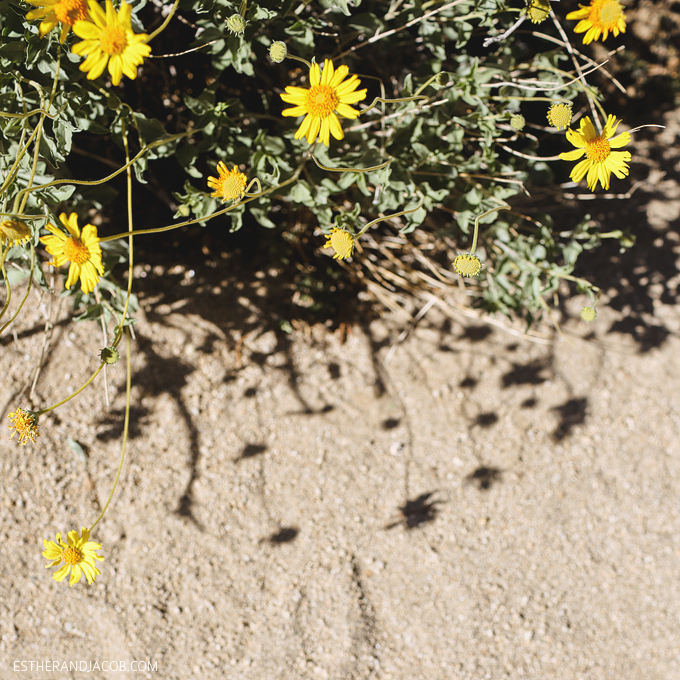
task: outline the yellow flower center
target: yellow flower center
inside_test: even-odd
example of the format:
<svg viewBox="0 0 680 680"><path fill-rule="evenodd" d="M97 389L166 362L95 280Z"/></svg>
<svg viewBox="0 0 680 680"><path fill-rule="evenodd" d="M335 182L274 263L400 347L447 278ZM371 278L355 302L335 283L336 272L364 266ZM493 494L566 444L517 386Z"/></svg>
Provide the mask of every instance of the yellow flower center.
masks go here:
<svg viewBox="0 0 680 680"><path fill-rule="evenodd" d="M90 253L88 248L78 239L72 237L67 239L65 246L65 256L70 262L81 265L88 261L90 258Z"/></svg>
<svg viewBox="0 0 680 680"><path fill-rule="evenodd" d="M81 551L73 547L69 547L64 550L62 554L62 558L63 562L67 563L73 566L80 563L84 559Z"/></svg>
<svg viewBox="0 0 680 680"><path fill-rule="evenodd" d="M617 0L605 0L599 11L599 19L603 28L610 30L618 24L620 17L624 14L621 6Z"/></svg>
<svg viewBox="0 0 680 680"><path fill-rule="evenodd" d="M481 262L477 256L468 254L461 254L456 257L453 264L456 271L463 277L471 277L477 275L481 269Z"/></svg>
<svg viewBox="0 0 680 680"><path fill-rule="evenodd" d="M120 26L107 26L102 29L100 36L100 45L102 50L109 55L119 55L123 53L128 44L127 31Z"/></svg>
<svg viewBox="0 0 680 680"><path fill-rule="evenodd" d="M335 229L330 237L330 244L336 253L337 259L345 259L351 256L354 248L354 237L347 231Z"/></svg>
<svg viewBox="0 0 680 680"><path fill-rule="evenodd" d="M323 119L329 116L337 107L339 103L339 99L335 91L331 86L320 84L321 85L312 86L309 90L306 97L306 110L313 116Z"/></svg>
<svg viewBox="0 0 680 680"><path fill-rule="evenodd" d="M603 161L607 159L611 152L611 147L609 142L605 137L598 136L586 143L585 151L587 159L595 163Z"/></svg>
<svg viewBox="0 0 680 680"><path fill-rule="evenodd" d="M547 116L549 123L559 130L563 128L565 129L569 127L572 119L572 105L560 103L562 104L553 104L549 110Z"/></svg>
<svg viewBox="0 0 680 680"><path fill-rule="evenodd" d="M54 7L53 11L58 20L64 25L73 26L76 21L88 19L88 4L86 0L60 0Z"/></svg>
<svg viewBox="0 0 680 680"><path fill-rule="evenodd" d="M217 193L226 200L236 200L242 196L245 184L242 178L242 173L236 173L223 176L220 177L215 188Z"/></svg>
<svg viewBox="0 0 680 680"><path fill-rule="evenodd" d="M36 438L39 436L37 420L34 414L18 407L16 412L8 415L8 418L13 421L13 425L7 426L11 429L16 430L10 436L11 440L14 436L18 432L20 444L25 445L29 440L35 443Z"/></svg>
<svg viewBox="0 0 680 680"><path fill-rule="evenodd" d="M547 17L551 8L550 3L543 0L534 0L528 10L528 16L532 23L538 24L543 22Z"/></svg>

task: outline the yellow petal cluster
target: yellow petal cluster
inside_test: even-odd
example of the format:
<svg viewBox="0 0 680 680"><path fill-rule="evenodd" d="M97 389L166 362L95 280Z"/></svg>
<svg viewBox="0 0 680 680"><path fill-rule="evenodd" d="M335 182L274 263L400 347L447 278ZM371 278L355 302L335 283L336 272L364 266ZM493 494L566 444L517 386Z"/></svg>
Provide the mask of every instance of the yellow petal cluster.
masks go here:
<svg viewBox="0 0 680 680"><path fill-rule="evenodd" d="M137 76L137 68L151 52L151 47L145 43L150 37L146 34L134 34L131 24L131 6L123 0L118 13L110 0L106 0L106 13L95 0L89 0L90 19L75 22L73 29L77 36L84 39L72 47L73 53L87 57L79 67L85 73L90 81L102 75L107 66L114 85L118 86L123 75L134 80Z"/></svg>
<svg viewBox="0 0 680 680"><path fill-rule="evenodd" d="M598 135L589 116L581 119L579 130L567 130L566 135L568 141L577 149L559 154L560 159L568 161L577 160L585 156L571 171L570 177L574 182L579 182L587 175L588 188L593 192L599 182L605 190L609 190L611 173L621 180L629 174L629 168L627 164L631 159L630 151L613 151L630 143L630 135L627 131L613 137L619 124L614 115L609 115L602 135Z"/></svg>
<svg viewBox="0 0 680 680"><path fill-rule="evenodd" d="M367 90L355 90L361 83L355 74L345 81L350 69L344 64L335 69L331 60L326 58L322 72L318 64L312 64L309 74L309 89L290 86L286 87L286 93L281 95L283 101L294 105L295 107L283 110L282 115L289 117L305 116L295 135L295 139L305 138L310 145L318 138L324 145L329 146L331 133L336 140L344 139L344 134L337 115L353 120L359 116L359 111L349 106L365 99Z"/></svg>
<svg viewBox="0 0 680 680"><path fill-rule="evenodd" d="M61 533L56 534L57 542L45 540L43 542L45 549L41 555L51 561L45 568L57 566L63 562L63 566L52 575L55 581L62 582L70 572L69 587L79 582L83 574L90 585L101 573L97 567L95 560L101 561L106 559L95 552L101 549L101 544L90 541L90 529L83 527L80 534L75 530L68 532L66 544L61 537Z"/></svg>
<svg viewBox="0 0 680 680"><path fill-rule="evenodd" d="M69 216L62 212L59 219L68 232L68 236L49 223L46 228L52 235L43 237L39 240L46 246L47 252L53 256L53 260L50 264L58 268L68 262L70 266L67 280L65 286L68 290L80 278L82 292L88 294L93 291L104 272L100 245L96 227L88 223L80 232L78 225L77 213L73 213Z"/></svg>

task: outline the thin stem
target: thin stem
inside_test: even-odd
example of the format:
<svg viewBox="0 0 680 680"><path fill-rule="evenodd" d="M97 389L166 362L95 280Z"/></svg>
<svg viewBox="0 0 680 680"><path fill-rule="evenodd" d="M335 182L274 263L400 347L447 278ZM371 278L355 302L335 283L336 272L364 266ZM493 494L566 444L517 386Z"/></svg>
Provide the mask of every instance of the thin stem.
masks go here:
<svg viewBox="0 0 680 680"><path fill-rule="evenodd" d="M146 43L148 43L162 32L166 28L173 16L179 4L179 0L175 0L175 1L168 15L165 20L158 29L157 29L147 38Z"/></svg>
<svg viewBox="0 0 680 680"><path fill-rule="evenodd" d="M379 165L366 168L343 168L327 167L320 163L320 162L316 157L312 155L312 159L316 164L320 168L326 171L331 172L351 172L364 173L373 171L381 169L389 165L393 161L391 159Z"/></svg>
<svg viewBox="0 0 680 680"><path fill-rule="evenodd" d="M98 524L103 517L111 501L119 480L125 458L126 446L128 438L130 413L131 395L131 346L129 329L126 327L126 346L127 350L126 365L126 399L122 448L120 461L114 483L106 503L100 514L90 528L90 532Z"/></svg>
<svg viewBox="0 0 680 680"><path fill-rule="evenodd" d="M338 59L361 48L374 43L384 38L388 37L406 29L415 24L425 20L432 16L442 12L467 0L455 0L412 20L401 26L381 34L377 34L365 42L357 44L336 57Z"/></svg>
<svg viewBox="0 0 680 680"><path fill-rule="evenodd" d="M293 59L297 61L299 61L303 63L310 69L311 69L312 65L311 63L303 58L291 54L287 54L287 58Z"/></svg>
<svg viewBox="0 0 680 680"><path fill-rule="evenodd" d="M479 222L482 218L501 210L509 210L510 206L504 203L503 205L493 208L475 217L473 240L470 252L470 255L473 255L476 249L478 240Z"/></svg>
<svg viewBox="0 0 680 680"><path fill-rule="evenodd" d="M105 364L103 361L97 369L84 385L67 397L51 406L35 412L39 416L49 412L59 407L79 394L91 384L101 371Z"/></svg>
<svg viewBox="0 0 680 680"><path fill-rule="evenodd" d="M67 184L79 186L95 186L103 184L114 178L126 170L148 151L156 147L200 132L203 129L196 129L173 135L150 143L146 145L128 162L110 175L102 179L90 181L70 179L57 179L42 185L32 187L28 187L19 192L19 195L48 188L54 186L59 186L63 184Z"/></svg>
<svg viewBox="0 0 680 680"><path fill-rule="evenodd" d="M424 196L421 192L417 192L419 193L421 199L419 204L415 208L384 216L377 218L366 225L356 234L356 239L362 235L371 227L380 222L395 218L403 215L413 213L419 210L423 206L424 202Z"/></svg>
<svg viewBox="0 0 680 680"><path fill-rule="evenodd" d="M6 301L0 313L0 319L5 314L9 306L11 299L11 289L5 266L5 262L6 256L9 250L9 246L3 250L0 259L0 267L5 285L7 293Z"/></svg>
<svg viewBox="0 0 680 680"><path fill-rule="evenodd" d="M121 117L122 134L127 166L126 172L127 196L128 226L128 281L126 299L122 315L117 334L113 341L112 346L117 347L121 339L126 319L132 292L133 270L133 219L132 196L132 179L131 170L129 162L129 149L127 133L124 120Z"/></svg>
<svg viewBox="0 0 680 680"><path fill-rule="evenodd" d="M300 164L291 178L275 186L251 195L237 203L231 205L208 216L193 219L177 224L167 225L163 227L140 230L132 232L135 236L147 234L164 232L191 225L207 221L224 214L239 206L250 202L270 193L286 186L297 180L308 158L304 158L306 159ZM124 232L100 239L100 242L107 242L117 240L126 236L130 235L130 232Z"/></svg>
<svg viewBox="0 0 680 680"><path fill-rule="evenodd" d="M29 277L29 282L25 293L17 309L11 319L4 324L0 330L0 334L15 320L23 307L30 292L32 286L35 261L35 249L32 243L31 246L31 265ZM6 304L0 313L0 319L4 315L9 304L10 293L7 278L6 282L8 286L8 298ZM5 275L4 258L6 250L2 258L3 263L2 265L3 275Z"/></svg>
<svg viewBox="0 0 680 680"><path fill-rule="evenodd" d="M379 97L375 98L371 105L366 108L361 110L361 115L366 113L373 108L379 103L397 103L413 101L418 100L422 100L429 101L429 97L423 96L412 96L412 97L392 99L387 99Z"/></svg>

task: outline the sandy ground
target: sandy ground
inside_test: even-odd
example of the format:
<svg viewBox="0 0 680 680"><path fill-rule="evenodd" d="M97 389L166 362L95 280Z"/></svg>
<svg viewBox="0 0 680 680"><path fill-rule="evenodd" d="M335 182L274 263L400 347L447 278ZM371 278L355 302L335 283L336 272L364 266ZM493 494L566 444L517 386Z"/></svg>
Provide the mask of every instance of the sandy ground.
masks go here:
<svg viewBox="0 0 680 680"><path fill-rule="evenodd" d="M256 271L237 288L224 262L194 275L184 268L139 270L143 309L134 344L133 423L128 455L114 503L94 536L105 545L102 574L93 586L57 584L43 565L42 539L91 523L105 501L118 464L124 397L124 361L107 372L111 407L106 406L103 381L41 422L41 437L35 446L0 440L0 533L5 550L0 581L0 678L162 678L182 680L441 680L524 678L547 680L678 680L680 676L680 343L677 299L680 208L678 118L674 113L655 153L640 145L637 158L655 180L638 191L636 205L593 202L594 210L623 211L640 239L635 251L601 272L612 281L595 325L585 326L576 319L583 299L569 300L563 336L540 343L433 308L403 342L395 344L402 328L389 318L354 323L346 336L319 325L283 332L270 298L279 287L276 272ZM37 388L34 406L52 403L79 385L95 366L101 335L95 324L67 325L68 309L33 299L22 326L0 342L4 414L22 404L44 344L44 314L57 321ZM15 663L48 662L125 664L125 672L15 671ZM67 436L84 446L84 461L66 445ZM131 672L132 661L154 669Z"/></svg>

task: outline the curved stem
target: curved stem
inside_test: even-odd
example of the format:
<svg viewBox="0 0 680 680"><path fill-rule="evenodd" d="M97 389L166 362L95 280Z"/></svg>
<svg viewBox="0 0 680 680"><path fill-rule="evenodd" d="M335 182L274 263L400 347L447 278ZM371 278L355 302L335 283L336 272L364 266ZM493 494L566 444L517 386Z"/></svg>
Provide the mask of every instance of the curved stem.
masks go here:
<svg viewBox="0 0 680 680"><path fill-rule="evenodd" d="M49 407L35 412L39 416L49 412L59 407L79 394L91 384L101 371L106 364L103 361L92 376L88 379L86 383L80 387L80 388L64 399Z"/></svg>
<svg viewBox="0 0 680 680"><path fill-rule="evenodd" d="M0 329L0 334L14 321L20 312L24 305L30 292L32 286L35 261L35 247L31 243L31 266L29 276L29 282L25 293L16 311L9 321L6 322ZM0 318L4 316L7 306L9 303L9 293L6 305L0 313ZM4 261L2 266L4 274Z"/></svg>
<svg viewBox="0 0 680 680"><path fill-rule="evenodd" d="M473 255L476 249L478 240L479 225L479 221L483 218L498 211L503 210L509 210L510 206L504 203L503 205L493 208L475 217L473 240L470 252L470 255Z"/></svg>
<svg viewBox="0 0 680 680"><path fill-rule="evenodd" d="M312 154L312 159L316 164L320 168L326 171L331 172L351 172L364 173L373 171L381 169L389 165L393 161L391 159L379 165L367 168L343 168L327 167L320 163L318 159Z"/></svg>
<svg viewBox="0 0 680 680"><path fill-rule="evenodd" d="M421 192L417 192L420 196L421 199L419 205L412 209L405 210L392 214L380 217L370 222L366 225L356 234L355 238L358 238L366 232L370 228L376 224L383 221L401 216L407 214L413 213L419 210L423 206L424 202L424 196Z"/></svg>
<svg viewBox="0 0 680 680"><path fill-rule="evenodd" d="M380 97L376 97L369 107L361 110L360 114L362 115L378 105L378 103L383 103L387 104L392 103L397 103L421 100L429 101L429 97L420 95L411 97L392 99L387 99Z"/></svg>
<svg viewBox="0 0 680 680"><path fill-rule="evenodd" d="M239 206L250 202L286 186L297 180L307 160L306 158L298 167L292 177L277 185L248 196L247 198L205 217L196 218L177 224L167 225L163 227L140 230L132 232L135 236L147 234L164 232L191 225L206 222L212 219L228 212ZM117 234L100 239L100 242L107 242L117 240L126 236L130 235L130 231Z"/></svg>
<svg viewBox="0 0 680 680"><path fill-rule="evenodd" d="M312 65L311 63L303 58L291 54L287 54L287 58L293 59L299 61L303 63L310 69L311 69Z"/></svg>
<svg viewBox="0 0 680 680"><path fill-rule="evenodd" d="M157 29L149 36L145 42L148 43L154 38L160 34L166 28L173 16L179 4L179 0L175 0L175 1L168 15L165 20L158 29Z"/></svg>

